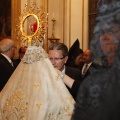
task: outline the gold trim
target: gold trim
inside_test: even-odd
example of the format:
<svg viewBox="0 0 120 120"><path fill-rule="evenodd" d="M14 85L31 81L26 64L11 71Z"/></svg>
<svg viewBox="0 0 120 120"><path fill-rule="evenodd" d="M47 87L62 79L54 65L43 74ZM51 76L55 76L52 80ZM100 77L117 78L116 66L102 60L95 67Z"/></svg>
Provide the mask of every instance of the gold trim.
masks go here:
<svg viewBox="0 0 120 120"><path fill-rule="evenodd" d="M11 37L13 41L14 41L16 46L19 46L20 42L19 40L19 42L17 41L16 40L16 35L15 37L16 30L15 32L16 23L16 21L15 23L17 16L18 18L19 11L21 11L21 1L19 0L11 0L11 14L12 12L11 17L12 18L11 21L12 25L11 23L12 26L10 27L12 28L11 33ZM14 58L18 58L18 48L15 50L15 54Z"/></svg>
<svg viewBox="0 0 120 120"><path fill-rule="evenodd" d="M17 21L15 22L17 22L16 29L16 40L22 42L20 43L21 45L19 46L23 46L23 45L27 46L31 46L31 44L38 46L43 46L43 42L45 38L46 28L45 30L47 19L46 21L47 17L47 13L46 15L45 11L43 11L43 6L39 7L37 5L34 1L31 5L29 5L25 4L25 9L24 7L23 12L21 12ZM36 18L37 25L37 29L36 30L33 34L29 35L28 35L24 32L23 27L25 25L23 25L25 21L29 16L32 16Z"/></svg>
<svg viewBox="0 0 120 120"><path fill-rule="evenodd" d="M21 1L19 0L11 0L11 8L12 18L11 16L12 20L11 21L12 25L11 23L12 27L11 25L12 31L12 39L15 40L15 35L14 32L15 34L15 29L14 29L16 25L15 22L15 21L17 17L19 12L17 12L21 10Z"/></svg>
<svg viewBox="0 0 120 120"><path fill-rule="evenodd" d="M34 36L35 36L38 31L39 25L39 20L37 16L38 15L32 14L28 14L25 16L23 16L23 18L20 23L21 25L20 24L20 29L22 33L22 35L26 37L31 38ZM37 28L36 31L29 35L25 33L24 28L24 26L25 20L29 17L32 16L36 19L37 24Z"/></svg>

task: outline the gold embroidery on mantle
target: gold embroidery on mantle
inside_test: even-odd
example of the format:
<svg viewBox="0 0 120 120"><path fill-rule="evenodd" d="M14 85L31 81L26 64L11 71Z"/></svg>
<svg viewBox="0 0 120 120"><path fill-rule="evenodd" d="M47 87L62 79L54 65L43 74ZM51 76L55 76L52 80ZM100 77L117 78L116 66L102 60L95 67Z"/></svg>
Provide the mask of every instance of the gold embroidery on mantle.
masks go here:
<svg viewBox="0 0 120 120"><path fill-rule="evenodd" d="M69 116L70 118L72 115L71 109L74 105L74 101L72 97L71 96L66 99L68 99L70 103L66 106L63 106L65 107L60 109L62 110L58 113L57 118L58 119L55 119L55 115L54 112L49 113L48 118L48 120L63 120L64 118Z"/></svg>
<svg viewBox="0 0 120 120"><path fill-rule="evenodd" d="M37 103L36 106L39 110L40 110L40 109L42 105L41 103Z"/></svg>
<svg viewBox="0 0 120 120"><path fill-rule="evenodd" d="M40 84L38 83L34 83L33 87L33 91L34 90L40 87Z"/></svg>
<svg viewBox="0 0 120 120"><path fill-rule="evenodd" d="M60 78L58 73L56 76L56 80L59 80Z"/></svg>
<svg viewBox="0 0 120 120"><path fill-rule="evenodd" d="M28 103L25 101L24 100L25 97L22 91L20 90L16 90L11 96L9 99L7 99L6 103L3 109L1 114L4 114L2 116L4 117L1 119L6 120L26 120L27 118L27 109Z"/></svg>
<svg viewBox="0 0 120 120"><path fill-rule="evenodd" d="M72 113L70 112L70 108L74 106L73 102L74 103L72 96L69 96L68 99L70 103L69 104L69 105L64 108L65 114L66 112L65 116L72 116Z"/></svg>

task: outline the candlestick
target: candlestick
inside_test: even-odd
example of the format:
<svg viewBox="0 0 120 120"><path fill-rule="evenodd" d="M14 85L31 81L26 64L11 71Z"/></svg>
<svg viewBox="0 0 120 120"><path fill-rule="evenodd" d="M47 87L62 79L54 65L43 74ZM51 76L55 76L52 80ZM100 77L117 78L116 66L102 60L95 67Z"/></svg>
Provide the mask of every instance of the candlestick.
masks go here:
<svg viewBox="0 0 120 120"><path fill-rule="evenodd" d="M52 44L53 44L57 43L60 39L55 37L55 23L56 21L54 17L54 13L53 15L52 22L52 34L51 38L48 38Z"/></svg>
<svg viewBox="0 0 120 120"><path fill-rule="evenodd" d="M53 22L52 25L53 25L52 28L52 36L50 37L55 38L55 23L56 21L53 17L52 22Z"/></svg>

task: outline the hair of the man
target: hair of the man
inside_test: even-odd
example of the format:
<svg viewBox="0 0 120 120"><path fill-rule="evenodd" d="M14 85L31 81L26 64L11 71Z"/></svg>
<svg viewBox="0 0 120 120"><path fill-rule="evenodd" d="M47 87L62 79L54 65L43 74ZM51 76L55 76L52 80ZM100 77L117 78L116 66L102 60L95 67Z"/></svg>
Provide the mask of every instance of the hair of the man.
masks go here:
<svg viewBox="0 0 120 120"><path fill-rule="evenodd" d="M4 38L6 39L2 39L0 42L0 51L3 52L7 52L10 48L14 46L14 42L10 39L8 38Z"/></svg>
<svg viewBox="0 0 120 120"><path fill-rule="evenodd" d="M63 43L55 43L57 44L53 44L49 46L49 50L62 50L63 57L69 56L68 55L68 50L67 46Z"/></svg>

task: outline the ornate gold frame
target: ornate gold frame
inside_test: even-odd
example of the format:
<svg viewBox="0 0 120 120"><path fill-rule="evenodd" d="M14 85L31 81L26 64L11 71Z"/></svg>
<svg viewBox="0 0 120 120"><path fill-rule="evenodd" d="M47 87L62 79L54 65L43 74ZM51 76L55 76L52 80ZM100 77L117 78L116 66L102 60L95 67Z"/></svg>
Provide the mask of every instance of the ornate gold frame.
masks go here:
<svg viewBox="0 0 120 120"><path fill-rule="evenodd" d="M32 43L32 45L41 46L43 45L43 42L45 38L46 28L45 30L46 26L47 18L47 14L45 14L45 13L42 6L41 7L37 7L36 3L33 3L30 5L25 4L25 10L24 8L22 13L20 13L18 20L15 22L17 23L16 26L16 41L20 41L20 46L30 46ZM24 29L23 31L23 26L25 19L29 16L34 16L36 19L37 23L37 27L36 31L33 34L29 35L25 34Z"/></svg>
<svg viewBox="0 0 120 120"><path fill-rule="evenodd" d="M27 39L27 37L30 38L34 37L37 33L38 32L39 24L39 20L37 16L38 15L32 14L28 14L25 16L26 17L22 19L20 23L21 25L20 24L20 29L22 33L22 35L26 37ZM29 17L30 16L32 16L36 18L37 24L37 28L35 32L33 34L29 35L28 35L24 32L23 25L25 21L25 19Z"/></svg>

